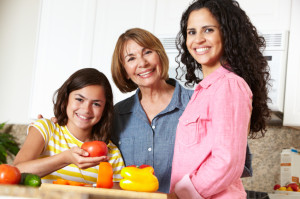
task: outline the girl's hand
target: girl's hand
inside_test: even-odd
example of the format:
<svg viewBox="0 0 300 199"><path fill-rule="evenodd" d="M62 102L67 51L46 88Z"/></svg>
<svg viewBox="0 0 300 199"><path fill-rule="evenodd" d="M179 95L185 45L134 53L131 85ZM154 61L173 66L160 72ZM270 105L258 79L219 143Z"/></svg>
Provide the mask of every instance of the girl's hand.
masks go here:
<svg viewBox="0 0 300 199"><path fill-rule="evenodd" d="M76 165L81 169L87 169L87 168L96 166L100 164L100 162L107 161L108 161L109 158L107 156L93 157L88 157L88 152L87 152L82 149L78 147L74 147L69 150L62 152L65 153L66 160L71 164L71 163Z"/></svg>

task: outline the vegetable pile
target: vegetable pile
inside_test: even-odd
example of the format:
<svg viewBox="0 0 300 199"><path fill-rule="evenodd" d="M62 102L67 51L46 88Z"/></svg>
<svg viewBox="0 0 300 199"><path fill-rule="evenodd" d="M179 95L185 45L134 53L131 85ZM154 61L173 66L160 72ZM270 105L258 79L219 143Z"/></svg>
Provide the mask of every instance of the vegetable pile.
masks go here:
<svg viewBox="0 0 300 199"><path fill-rule="evenodd" d="M20 173L19 169L16 167L6 164L1 164L0 167L0 184L18 184L27 186L38 187L41 185L41 178L37 175L30 173Z"/></svg>

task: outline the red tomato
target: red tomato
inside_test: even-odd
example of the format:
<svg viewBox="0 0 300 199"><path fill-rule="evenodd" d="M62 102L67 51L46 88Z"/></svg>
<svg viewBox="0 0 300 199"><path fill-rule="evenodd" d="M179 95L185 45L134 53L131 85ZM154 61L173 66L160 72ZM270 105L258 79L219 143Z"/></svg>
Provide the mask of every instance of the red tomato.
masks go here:
<svg viewBox="0 0 300 199"><path fill-rule="evenodd" d="M21 178L21 174L18 168L7 164L1 164L0 167L0 184L18 184L20 182Z"/></svg>
<svg viewBox="0 0 300 199"><path fill-rule="evenodd" d="M288 187L286 188L291 187L293 191L298 191L299 190L299 186L295 183L291 183L286 186Z"/></svg>
<svg viewBox="0 0 300 199"><path fill-rule="evenodd" d="M273 188L275 190L279 189L281 186L280 184L275 184Z"/></svg>
<svg viewBox="0 0 300 199"><path fill-rule="evenodd" d="M106 143L102 141L92 141L90 142L86 142L82 144L81 148L88 152L90 157L94 157L105 156L107 155L108 149Z"/></svg>

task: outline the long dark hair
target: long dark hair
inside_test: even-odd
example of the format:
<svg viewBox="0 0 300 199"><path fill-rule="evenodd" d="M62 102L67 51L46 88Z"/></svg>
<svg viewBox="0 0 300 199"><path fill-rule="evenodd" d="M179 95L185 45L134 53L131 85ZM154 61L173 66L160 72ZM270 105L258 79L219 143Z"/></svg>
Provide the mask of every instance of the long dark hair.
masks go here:
<svg viewBox="0 0 300 199"><path fill-rule="evenodd" d="M53 98L54 108L54 114L58 121L58 124L62 126L67 124L68 120L67 111L66 111L68 103L69 94L73 91L78 90L87 86L94 85L98 85L103 87L105 91L106 102L104 110L101 118L99 122L93 126L91 134L91 138L95 140L100 140L108 143L111 134L113 115L113 96L111 86L108 80L105 75L96 69L92 68L84 68L79 70L72 74L54 94Z"/></svg>
<svg viewBox="0 0 300 199"><path fill-rule="evenodd" d="M186 85L191 86L203 80L194 72L198 70L202 71L201 64L196 62L189 52L186 45L187 33L187 23L191 12L203 8L207 8L213 15L220 25L220 30L222 35L224 51L220 61L222 66L233 72L241 77L247 82L253 93L252 112L249 138L253 138L264 136L266 129L266 122L270 115L270 111L267 105L269 99L267 95L268 91L267 87L270 77L268 64L261 51L265 48L265 42L264 38L258 35L257 31L246 14L235 0L197 0L192 3L183 14L180 23L180 30L176 39L176 44L179 54L176 60L179 65L176 69L177 71L183 68L183 71L185 71ZM180 65L180 60L185 65L183 66ZM262 134L259 136L258 133Z"/></svg>

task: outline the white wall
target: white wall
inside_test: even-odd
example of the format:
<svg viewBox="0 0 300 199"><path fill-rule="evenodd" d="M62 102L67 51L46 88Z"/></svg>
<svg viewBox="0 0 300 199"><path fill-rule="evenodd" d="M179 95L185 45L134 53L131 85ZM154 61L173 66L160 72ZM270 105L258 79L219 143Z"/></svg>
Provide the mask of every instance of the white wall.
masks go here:
<svg viewBox="0 0 300 199"><path fill-rule="evenodd" d="M27 123L28 117L30 93L32 82L34 66L34 53L39 7L39 0L0 0L0 123L7 121L10 123Z"/></svg>

